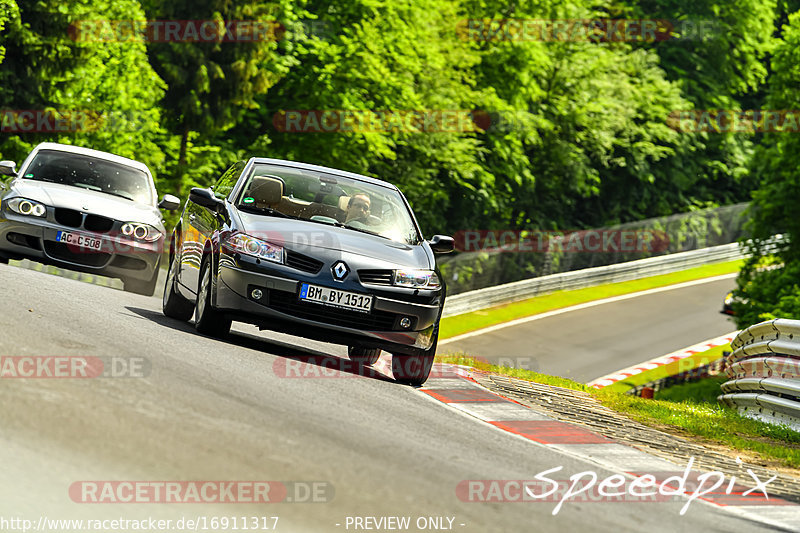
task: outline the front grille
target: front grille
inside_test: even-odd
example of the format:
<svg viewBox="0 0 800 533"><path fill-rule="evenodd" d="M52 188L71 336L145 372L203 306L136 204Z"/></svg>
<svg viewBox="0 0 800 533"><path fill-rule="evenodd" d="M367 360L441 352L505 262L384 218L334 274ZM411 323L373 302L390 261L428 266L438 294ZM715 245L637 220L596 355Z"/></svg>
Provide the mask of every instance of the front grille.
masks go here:
<svg viewBox="0 0 800 533"><path fill-rule="evenodd" d="M107 233L113 228L114 220L109 218L97 215L87 214L84 224L85 229L93 232L102 233Z"/></svg>
<svg viewBox="0 0 800 533"><path fill-rule="evenodd" d="M366 313L322 305L316 303L299 301L296 294L283 291L269 290L266 300L267 306L277 311L296 317L328 324L372 331L393 331L397 315L381 311L373 311Z"/></svg>
<svg viewBox="0 0 800 533"><path fill-rule="evenodd" d="M55 220L60 224L70 227L78 228L81 226L83 219L82 213L78 211L70 209L56 207L54 211Z"/></svg>
<svg viewBox="0 0 800 533"><path fill-rule="evenodd" d="M366 284L387 285L392 285L393 275L393 270L358 270L358 276L361 282Z"/></svg>
<svg viewBox="0 0 800 533"><path fill-rule="evenodd" d="M102 267L107 263L110 257L108 253L95 252L87 250L85 251L78 247L64 243L49 241L45 241L44 246L46 254L54 259L92 267Z"/></svg>
<svg viewBox="0 0 800 533"><path fill-rule="evenodd" d="M287 250L286 253L286 265L293 268L306 272L314 274L318 273L323 265L323 262L295 252Z"/></svg>

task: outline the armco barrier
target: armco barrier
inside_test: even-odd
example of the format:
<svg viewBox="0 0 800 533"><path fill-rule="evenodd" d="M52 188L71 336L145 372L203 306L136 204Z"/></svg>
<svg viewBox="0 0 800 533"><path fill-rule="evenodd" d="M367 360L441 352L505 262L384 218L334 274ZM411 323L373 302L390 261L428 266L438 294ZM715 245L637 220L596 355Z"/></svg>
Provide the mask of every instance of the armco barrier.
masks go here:
<svg viewBox="0 0 800 533"><path fill-rule="evenodd" d="M471 312L489 307L513 302L560 290L568 290L589 287L609 283L628 281L656 275L670 273L713 263L742 259L744 255L738 243L724 245L648 258L624 263L554 274L476 290L455 295L447 298L443 313L445 317Z"/></svg>
<svg viewBox="0 0 800 533"><path fill-rule="evenodd" d="M717 400L736 409L745 416L774 424L784 424L800 432L800 320L776 319L754 325L740 332L730 345L734 350L727 358L726 371L730 380L722 385L723 394Z"/></svg>

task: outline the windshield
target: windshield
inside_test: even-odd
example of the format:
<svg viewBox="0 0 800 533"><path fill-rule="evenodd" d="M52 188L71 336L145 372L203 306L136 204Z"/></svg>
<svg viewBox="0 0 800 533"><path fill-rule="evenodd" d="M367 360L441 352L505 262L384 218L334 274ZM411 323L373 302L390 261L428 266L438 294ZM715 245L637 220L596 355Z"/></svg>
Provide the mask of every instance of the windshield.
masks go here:
<svg viewBox="0 0 800 533"><path fill-rule="evenodd" d="M135 168L88 156L58 151L42 150L35 157L24 173L23 178L32 180L50 182L77 187L108 194L134 201L153 205L153 199L149 176L144 172Z"/></svg>
<svg viewBox="0 0 800 533"><path fill-rule="evenodd" d="M374 234L398 242L409 244L419 244L420 238L412 217L400 194L395 190L334 174L269 164L256 164L238 198L238 206L241 210L256 213L290 217Z"/></svg>

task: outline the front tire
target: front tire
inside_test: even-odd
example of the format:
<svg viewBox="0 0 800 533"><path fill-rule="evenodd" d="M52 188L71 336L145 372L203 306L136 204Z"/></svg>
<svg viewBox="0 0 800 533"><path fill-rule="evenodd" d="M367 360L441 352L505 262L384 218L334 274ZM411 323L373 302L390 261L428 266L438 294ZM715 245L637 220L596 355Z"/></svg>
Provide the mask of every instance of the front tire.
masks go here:
<svg viewBox="0 0 800 533"><path fill-rule="evenodd" d="M204 260L201 270L201 279L195 306L195 327L198 332L214 337L221 338L229 333L231 326L231 319L226 317L213 308L211 301L212 282L211 278L212 272L211 263L211 258L209 257Z"/></svg>
<svg viewBox="0 0 800 533"><path fill-rule="evenodd" d="M434 329L433 338L433 343L429 349L425 350L421 350L417 353L412 355L398 354L392 354L392 372L396 381L400 383L412 386L420 386L425 383L429 376L431 371L435 355L438 341L438 323Z"/></svg>
<svg viewBox="0 0 800 533"><path fill-rule="evenodd" d="M176 268L175 259L171 258L168 270L162 301L162 311L165 316L186 322L192 317L194 310L194 304L180 295L176 288Z"/></svg>
<svg viewBox="0 0 800 533"><path fill-rule="evenodd" d="M371 366L377 362L381 354L381 349L370 349L354 346L348 346L348 356L350 360L361 366Z"/></svg>

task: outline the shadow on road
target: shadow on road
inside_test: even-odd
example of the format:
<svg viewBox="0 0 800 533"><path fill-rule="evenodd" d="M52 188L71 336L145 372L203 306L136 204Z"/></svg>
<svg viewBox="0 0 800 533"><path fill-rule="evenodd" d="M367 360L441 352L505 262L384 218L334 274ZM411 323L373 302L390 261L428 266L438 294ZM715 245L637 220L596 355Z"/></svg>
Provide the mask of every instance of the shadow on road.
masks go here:
<svg viewBox="0 0 800 533"><path fill-rule="evenodd" d="M342 377L364 377L394 383L396 381L374 368L362 366L348 359L309 348L299 346L243 332L233 331L223 339L217 339L197 333L192 323L179 321L165 316L157 311L130 306L125 306L128 311L165 327L223 343L270 354L280 358L273 366L273 371L286 374L281 377L296 378L334 378L338 372L351 375Z"/></svg>

